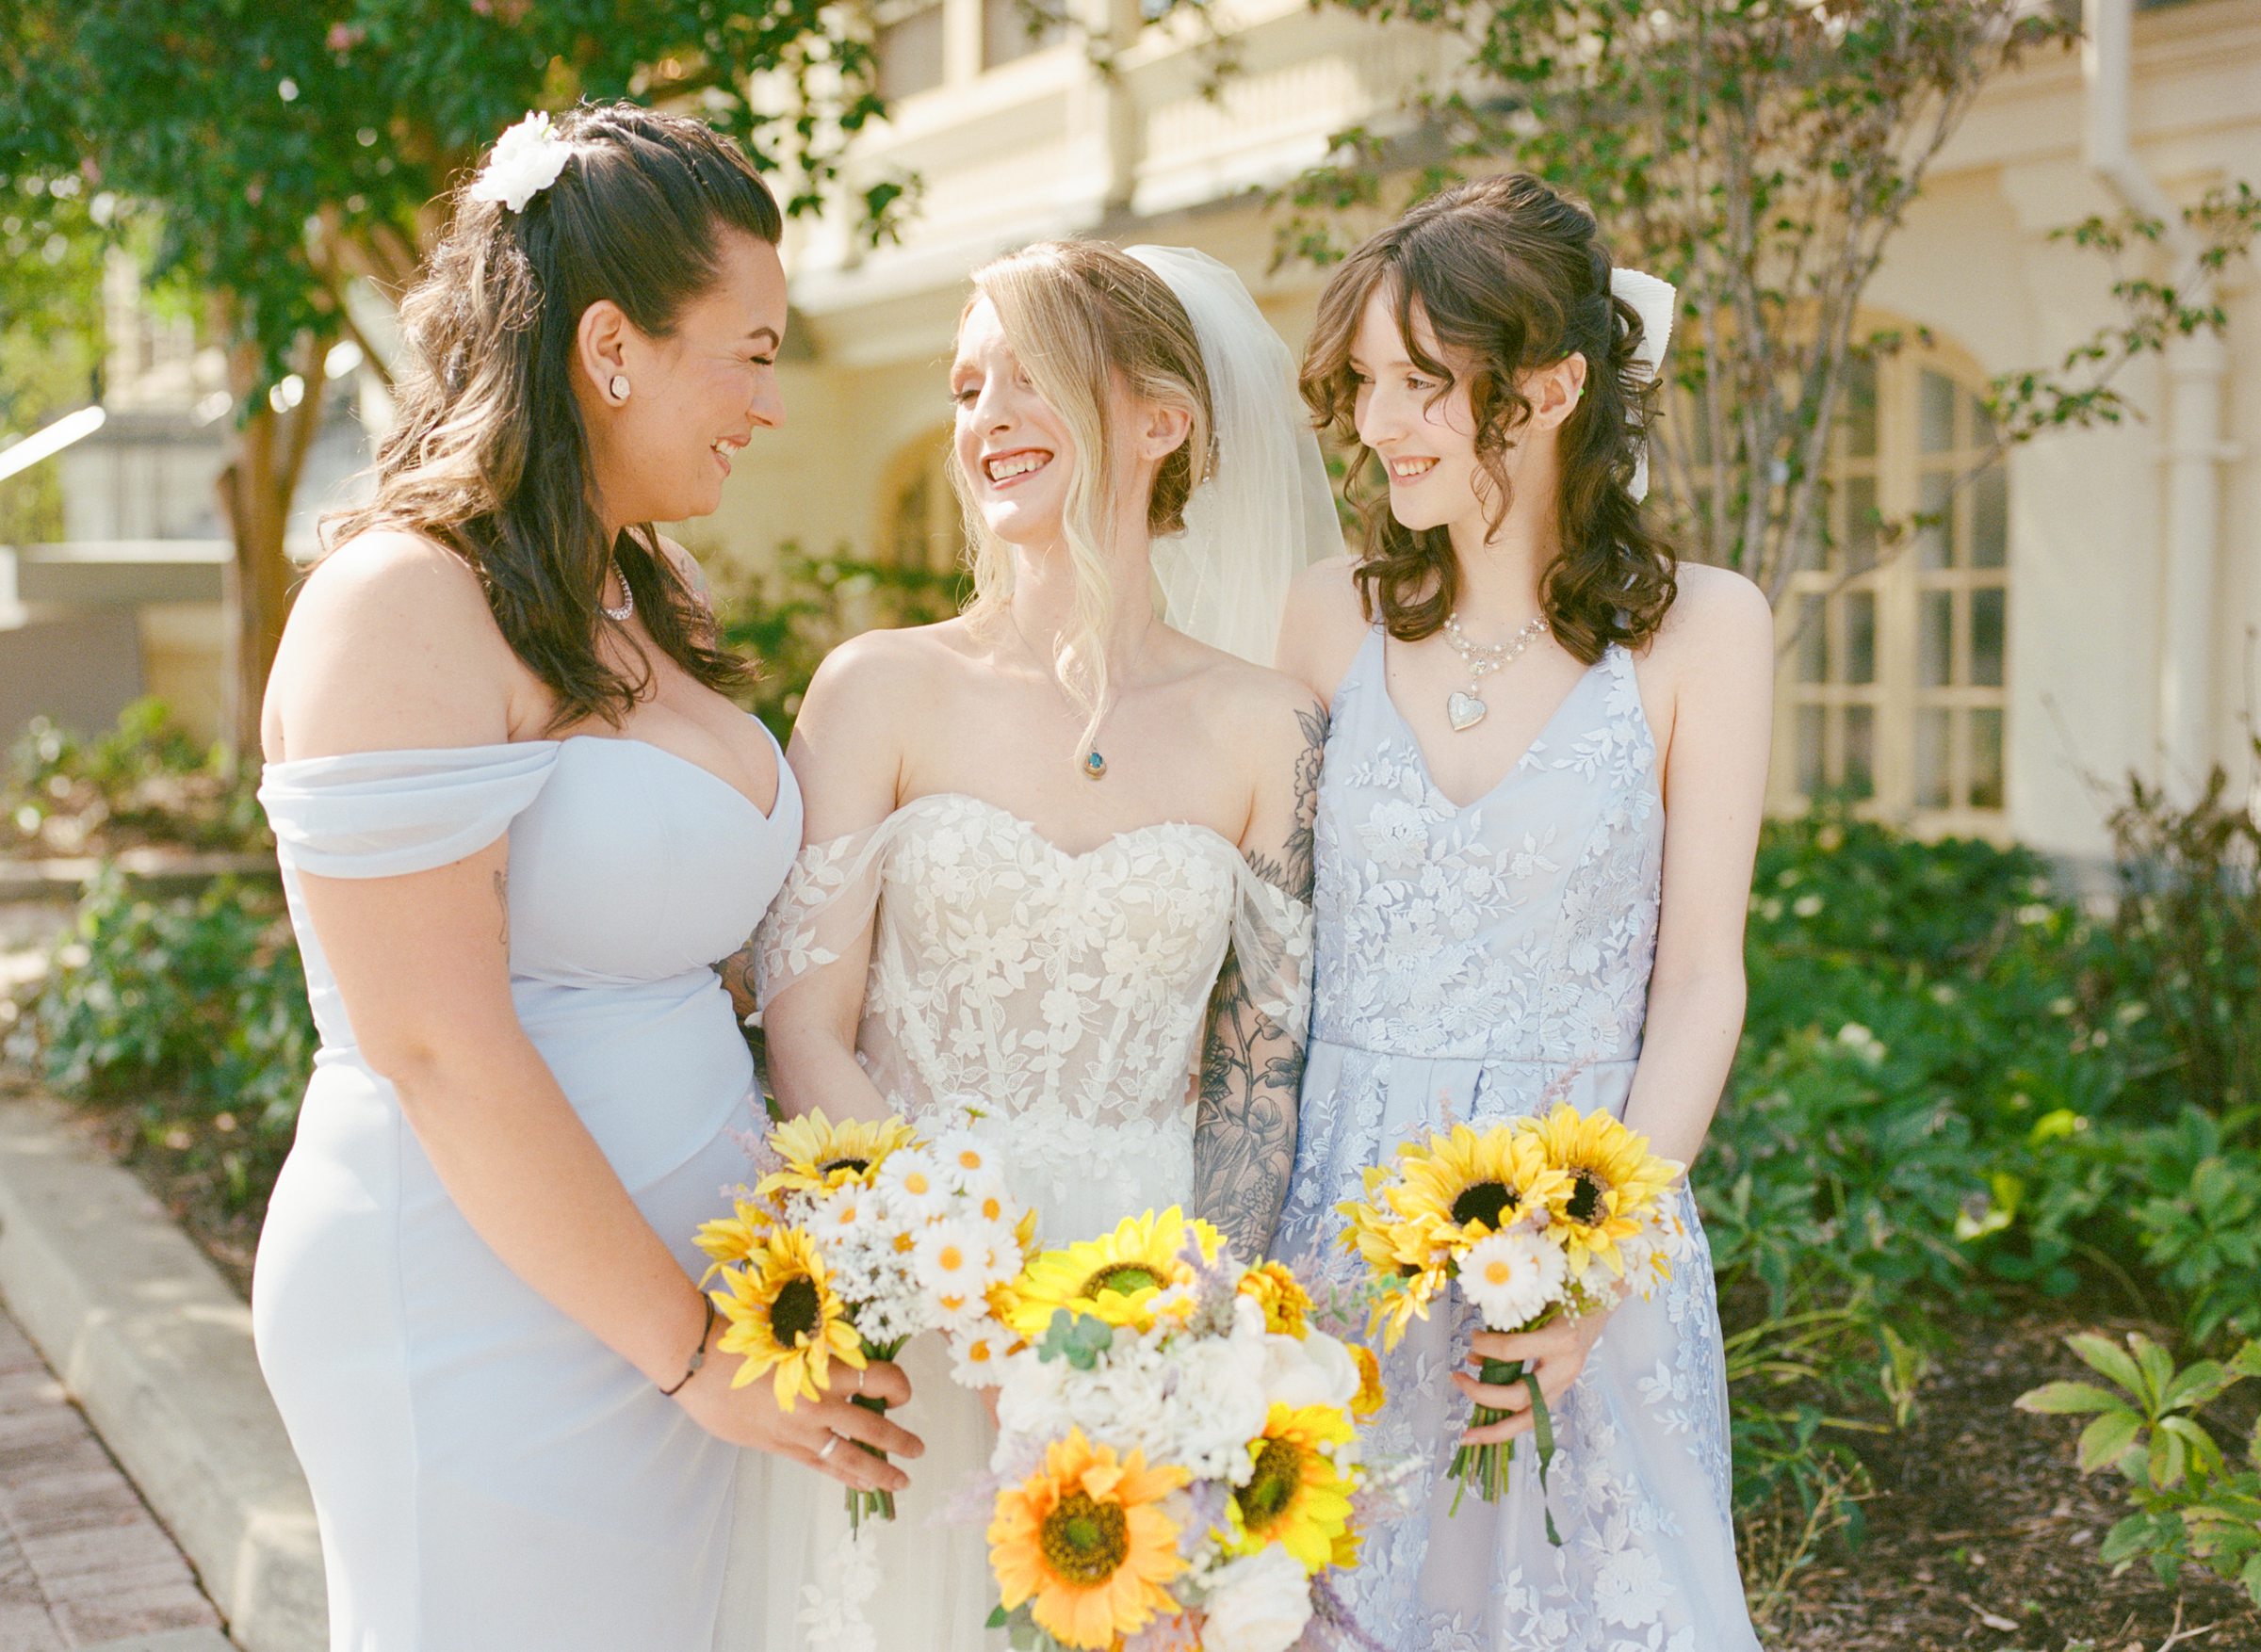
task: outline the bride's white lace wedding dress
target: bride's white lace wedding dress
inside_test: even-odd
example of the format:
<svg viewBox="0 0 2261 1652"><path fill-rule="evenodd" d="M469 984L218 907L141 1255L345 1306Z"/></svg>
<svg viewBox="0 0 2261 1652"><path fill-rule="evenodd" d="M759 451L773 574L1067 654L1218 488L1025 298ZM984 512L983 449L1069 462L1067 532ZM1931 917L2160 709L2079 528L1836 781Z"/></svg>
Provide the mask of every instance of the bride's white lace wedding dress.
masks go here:
<svg viewBox="0 0 2261 1652"><path fill-rule="evenodd" d="M1196 1082L1208 1000L1230 947L1252 1004L1275 1026L1304 1037L1311 922L1309 907L1254 874L1233 844L1209 827L1178 820L1139 827L1071 854L1010 812L966 794L919 797L870 830L805 848L756 941L762 1004L874 926L857 1060L900 1112L939 1126L973 1100L1049 1245L1092 1236L1146 1208L1191 1201ZM747 1453L740 1477L740 1542L730 1557L721 1648L904 1648L968 1652L1002 1642L981 1628L995 1599L986 1562L985 1516L943 1524L938 1514L984 1474L993 1433L978 1396L955 1385L937 1339L919 1338L902 1359L917 1393L900 1418L927 1441L895 1520L849 1546L841 1486L797 1466Z"/></svg>

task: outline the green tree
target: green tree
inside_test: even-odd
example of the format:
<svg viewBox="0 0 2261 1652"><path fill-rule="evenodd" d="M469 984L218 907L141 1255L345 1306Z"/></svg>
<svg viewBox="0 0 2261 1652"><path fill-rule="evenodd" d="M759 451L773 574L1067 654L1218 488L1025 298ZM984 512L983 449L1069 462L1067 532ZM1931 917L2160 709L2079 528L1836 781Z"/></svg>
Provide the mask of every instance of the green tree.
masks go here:
<svg viewBox="0 0 2261 1652"><path fill-rule="evenodd" d="M1441 28L1468 42L1467 63L1449 89L1423 89L1411 99L1409 131L1388 140L1368 128L1338 134L1334 154L1284 192L1293 210L1281 234L1281 254L1327 262L1394 210L1466 174L1514 164L1571 190L1593 204L1621 258L1670 280L1681 290L1667 413L1652 436L1661 497L1696 558L1741 569L1775 597L1828 540L1824 459L1856 364L1903 342L1862 328L1862 298L1934 162L1985 86L2035 54L2068 48L2079 31L2067 10L2003 0L1330 0L1363 17ZM2237 186L2207 197L2173 226L2138 216L2069 228L2067 237L2117 257L2168 242L2183 267L2123 272L2113 286L2124 315L2050 369L2005 376L1989 404L2000 449L2056 427L2121 417L2111 380L2126 363L2174 337L2224 325L2207 278L2252 244L2259 214L2253 192ZM1922 517L1879 525L1884 545L1905 544Z"/></svg>
<svg viewBox="0 0 2261 1652"><path fill-rule="evenodd" d="M28 434L98 396L104 338L101 284L104 254L122 224L123 207L114 195L90 191L77 173L17 176L0 165L0 443ZM62 535L62 502L56 466L40 463L0 482L0 544L14 545L57 539Z"/></svg>
<svg viewBox="0 0 2261 1652"><path fill-rule="evenodd" d="M399 295L441 230L446 190L489 140L529 108L560 108L580 98L625 96L698 112L790 180L789 209L807 211L834 186L841 145L877 111L869 46L851 12L820 0L781 0L757 8L701 0L0 0L0 173L44 186L68 179L152 208L159 228L152 274L202 295L212 337L226 348L237 419L221 490L236 550L231 585L231 721L238 741L253 742L259 697L286 607L290 575L283 531L321 411L325 356L350 337L382 368L382 354L356 318ZM898 201L898 185L867 190L863 206L876 228Z"/></svg>

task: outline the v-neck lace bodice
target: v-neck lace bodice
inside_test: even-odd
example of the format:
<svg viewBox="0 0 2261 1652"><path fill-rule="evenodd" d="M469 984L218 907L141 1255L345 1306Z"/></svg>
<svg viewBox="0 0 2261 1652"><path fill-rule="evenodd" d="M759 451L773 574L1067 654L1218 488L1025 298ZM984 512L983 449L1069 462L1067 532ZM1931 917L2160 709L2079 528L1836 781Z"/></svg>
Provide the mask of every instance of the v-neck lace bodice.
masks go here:
<svg viewBox="0 0 2261 1652"><path fill-rule="evenodd" d="M975 1101L1009 1137L1018 1190L1044 1214L1048 1239L1096 1231L1152 1205L1182 1202L1192 1194L1193 1084L1208 997L1230 945L1266 1017L1301 1036L1308 1002L1310 911L1252 872L1233 844L1207 826L1175 820L1130 829L1077 854L1059 849L1022 818L966 793L919 797L871 829L805 849L756 942L759 992L764 1007L803 974L835 961L869 922L874 925L858 1059L891 1100L914 1118Z"/></svg>
<svg viewBox="0 0 2261 1652"><path fill-rule="evenodd" d="M1636 1053L1655 939L1664 826L1654 749L1630 654L1614 644L1577 684L1521 758L1488 793L1457 807L1435 786L1415 735L1387 693L1381 630L1370 633L1336 694L1316 824L1317 918L1322 931L1341 940L1321 953L1315 987L1313 1036L1336 1043L1414 1056L1485 1056L1561 1061L1621 1059Z"/></svg>

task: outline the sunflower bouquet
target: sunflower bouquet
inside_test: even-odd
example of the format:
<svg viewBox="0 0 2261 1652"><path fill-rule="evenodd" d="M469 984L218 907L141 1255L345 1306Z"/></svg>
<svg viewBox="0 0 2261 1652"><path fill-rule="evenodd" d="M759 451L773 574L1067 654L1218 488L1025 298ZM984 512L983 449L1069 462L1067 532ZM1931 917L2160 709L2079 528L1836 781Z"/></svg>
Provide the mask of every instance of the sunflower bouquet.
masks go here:
<svg viewBox="0 0 2261 1652"><path fill-rule="evenodd" d="M957 1379L972 1387L991 1385L1013 1337L997 1315L998 1289L1019 1273L1033 1246L1034 1214L1012 1199L991 1148L968 1128L953 1128L928 1142L902 1119L829 1121L821 1109L773 1126L756 1155L765 1173L729 1216L703 1224L696 1242L712 1260L710 1298L727 1325L716 1347L741 1357L735 1386L771 1374L781 1408L829 1392L836 1365L861 1370L871 1359L893 1360L912 1336L933 1329L946 1335ZM891 1492L848 1492L850 1520L895 1515ZM884 1413L885 1401L858 1394L854 1403Z"/></svg>
<svg viewBox="0 0 2261 1652"><path fill-rule="evenodd" d="M1665 1197L1684 1168L1649 1152L1647 1140L1606 1112L1585 1113L1563 1104L1543 1117L1527 1117L1479 1131L1466 1125L1399 1147L1391 1164L1366 1169L1364 1198L1339 1207L1349 1222L1342 1242L1366 1262L1371 1313L1368 1335L1381 1332L1384 1349L1394 1349L1413 1318L1426 1319L1430 1305L1455 1279L1489 1331L1516 1333L1609 1307L1628 1290L1646 1297L1670 1273L1670 1256L1685 1228ZM1487 1385L1524 1383L1531 1399L1542 1495L1554 1450L1552 1421L1536 1376L1521 1364L1487 1358L1480 1376ZM1472 1483L1486 1501L1497 1500L1505 1490L1509 1450L1495 1444L1458 1449L1450 1466L1461 1493ZM1478 1404L1471 1427L1499 1422L1509 1414ZM1560 1543L1549 1515L1548 1537Z"/></svg>
<svg viewBox="0 0 2261 1652"><path fill-rule="evenodd" d="M1363 1461L1362 1426L1381 1406L1378 1369L1370 1353L1319 1329L1305 1287L1280 1263L1241 1264L1214 1227L1173 1208L1128 1219L1104 1237L1038 1255L1008 1289L1007 1322L1029 1341L1004 1360L988 1539L1001 1602L989 1622L1019 1648L1130 1652L1281 1652L1293 1644L1363 1645L1333 1589L1328 1574L1355 1563L1362 1531L1390 1510L1393 1478Z"/></svg>

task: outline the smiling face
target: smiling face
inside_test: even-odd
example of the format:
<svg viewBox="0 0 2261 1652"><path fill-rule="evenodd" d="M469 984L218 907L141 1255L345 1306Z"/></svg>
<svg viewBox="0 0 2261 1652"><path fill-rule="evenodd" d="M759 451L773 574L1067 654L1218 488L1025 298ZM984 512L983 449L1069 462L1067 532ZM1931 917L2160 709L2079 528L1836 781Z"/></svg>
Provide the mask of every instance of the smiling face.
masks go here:
<svg viewBox="0 0 2261 1652"><path fill-rule="evenodd" d="M1065 420L1035 388L1008 339L995 306L985 296L977 296L961 323L949 384L953 404L955 453L974 503L990 533L1006 544L1034 546L1060 540L1077 461L1077 446Z"/></svg>
<svg viewBox="0 0 2261 1652"><path fill-rule="evenodd" d="M657 339L641 332L609 301L592 306L581 326L583 373L577 386L590 433L599 495L614 522L679 521L708 515L718 509L734 455L747 445L756 428L777 429L785 419L774 367L787 325L787 284L777 247L737 229L718 226L721 244L716 280L679 310L672 332ZM629 396L616 404L609 394L614 371L627 379Z"/></svg>
<svg viewBox="0 0 2261 1652"><path fill-rule="evenodd" d="M1376 283L1365 301L1350 353L1350 368L1356 388L1352 417L1358 438L1379 457L1389 478L1391 510L1399 524L1414 532L1442 526L1468 516L1477 506L1476 423L1465 372L1445 379L1416 362L1399 327L1395 292L1386 283ZM1411 316L1412 344L1431 364L1446 360L1418 304Z"/></svg>

